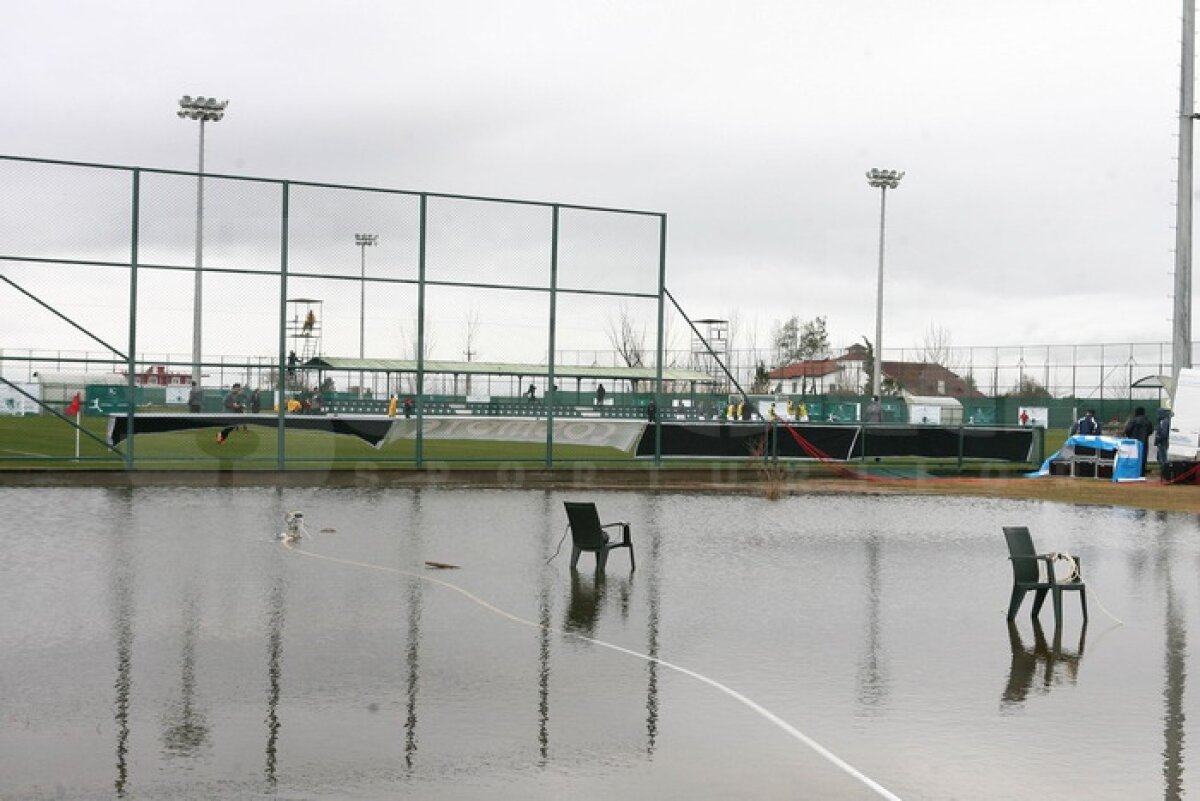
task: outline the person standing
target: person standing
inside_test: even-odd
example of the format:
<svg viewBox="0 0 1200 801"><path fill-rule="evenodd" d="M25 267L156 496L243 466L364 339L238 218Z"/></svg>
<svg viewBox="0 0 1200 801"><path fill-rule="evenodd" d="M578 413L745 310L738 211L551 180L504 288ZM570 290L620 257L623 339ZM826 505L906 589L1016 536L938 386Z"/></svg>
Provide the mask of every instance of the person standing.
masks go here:
<svg viewBox="0 0 1200 801"><path fill-rule="evenodd" d="M595 395L597 406L603 406L606 393L605 387L601 383L597 387Z"/></svg>
<svg viewBox="0 0 1200 801"><path fill-rule="evenodd" d="M195 381L192 381L187 401L190 413L201 413L203 405L203 390L199 387Z"/></svg>
<svg viewBox="0 0 1200 801"><path fill-rule="evenodd" d="M224 398L223 405L225 412L230 413L241 413L245 411L241 387L240 383L233 383L231 390Z"/></svg>
<svg viewBox="0 0 1200 801"><path fill-rule="evenodd" d="M1134 414L1125 425L1124 434L1126 438L1138 440L1141 446L1140 453L1140 476L1145 476L1148 453L1148 442L1150 434L1154 431L1154 426L1146 415L1144 407L1135 407Z"/></svg>
<svg viewBox="0 0 1200 801"><path fill-rule="evenodd" d="M882 406L880 402L879 396L872 396L871 401L867 404L864 416L864 421L874 423L882 422Z"/></svg>
<svg viewBox="0 0 1200 801"><path fill-rule="evenodd" d="M1161 407L1157 412L1157 423L1155 431L1156 447L1156 455L1159 466L1160 476L1165 478L1165 468L1168 462L1168 451L1170 431L1171 410Z"/></svg>
<svg viewBox="0 0 1200 801"><path fill-rule="evenodd" d="M223 408L226 413L242 413L245 411L240 383L233 383L231 390L225 397L223 403ZM218 444L223 444L233 430L238 429L237 425L225 426L218 434L217 439Z"/></svg>
<svg viewBox="0 0 1200 801"><path fill-rule="evenodd" d="M1099 423L1095 416L1095 411L1089 408L1083 416L1073 424L1070 434L1075 435L1092 436L1101 434L1101 428Z"/></svg>

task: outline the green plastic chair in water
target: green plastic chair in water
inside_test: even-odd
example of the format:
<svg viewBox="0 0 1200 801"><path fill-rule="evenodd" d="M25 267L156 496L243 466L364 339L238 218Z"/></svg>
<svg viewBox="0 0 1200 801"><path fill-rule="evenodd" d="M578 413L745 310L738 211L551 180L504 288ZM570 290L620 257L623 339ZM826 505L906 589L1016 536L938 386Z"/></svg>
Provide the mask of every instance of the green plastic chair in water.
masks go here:
<svg viewBox="0 0 1200 801"><path fill-rule="evenodd" d="M1085 584L1080 575L1080 560L1078 556L1054 554L1037 554L1028 527L1003 527L1013 571L1013 588L1007 618L1010 622L1014 620L1026 593L1030 591L1036 592L1031 616L1036 619L1048 593L1052 593L1056 626L1062 621L1062 592L1067 591L1077 591L1080 597L1084 624L1088 621ZM1075 562L1075 575L1065 580L1060 580L1055 576L1054 565L1061 556L1067 556ZM1045 563L1045 577L1041 574L1040 563Z"/></svg>
<svg viewBox="0 0 1200 801"><path fill-rule="evenodd" d="M564 502L573 542L573 550L570 568L575 571L581 553L585 551L596 553L596 570L600 572L604 571L609 551L618 548L628 548L630 553L631 570L635 569L634 551L630 536L630 525L624 522L601 524L595 503L583 502ZM613 543L605 529L619 526L622 530L622 539Z"/></svg>

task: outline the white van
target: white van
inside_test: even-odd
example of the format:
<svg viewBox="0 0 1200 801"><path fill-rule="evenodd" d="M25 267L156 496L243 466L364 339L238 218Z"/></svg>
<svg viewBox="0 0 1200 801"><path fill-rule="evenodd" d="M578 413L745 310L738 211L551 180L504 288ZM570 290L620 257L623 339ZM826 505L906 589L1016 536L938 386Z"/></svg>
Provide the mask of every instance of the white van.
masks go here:
<svg viewBox="0 0 1200 801"><path fill-rule="evenodd" d="M1200 369L1186 368L1180 371L1172 397L1172 409L1171 430L1168 448L1168 460L1172 462L1200 462Z"/></svg>

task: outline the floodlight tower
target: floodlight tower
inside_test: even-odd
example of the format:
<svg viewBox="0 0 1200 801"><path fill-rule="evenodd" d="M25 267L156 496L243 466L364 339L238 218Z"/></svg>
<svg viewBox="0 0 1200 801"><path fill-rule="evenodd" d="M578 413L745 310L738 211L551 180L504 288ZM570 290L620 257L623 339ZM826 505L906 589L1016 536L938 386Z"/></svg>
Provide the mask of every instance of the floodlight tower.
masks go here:
<svg viewBox="0 0 1200 801"><path fill-rule="evenodd" d="M886 193L888 189L896 189L906 172L873 168L866 173L870 187L881 189L881 203L879 249L876 314L875 340L873 354L872 396L881 396L882 331L884 254L886 209Z"/></svg>
<svg viewBox="0 0 1200 801"><path fill-rule="evenodd" d="M217 122L222 119L229 101L200 96L195 98L185 95L179 101L178 117L200 121L199 138L199 161L198 165L195 252L195 267L193 311L192 381L201 382L202 312L203 219L205 130L205 122Z"/></svg>
<svg viewBox="0 0 1200 801"><path fill-rule="evenodd" d="M355 243L360 249L361 256L360 269L360 341L359 356L360 360L365 358L365 256L366 247L377 245L378 235L370 233L355 233ZM361 398L363 390L363 374L360 370L359 394Z"/></svg>

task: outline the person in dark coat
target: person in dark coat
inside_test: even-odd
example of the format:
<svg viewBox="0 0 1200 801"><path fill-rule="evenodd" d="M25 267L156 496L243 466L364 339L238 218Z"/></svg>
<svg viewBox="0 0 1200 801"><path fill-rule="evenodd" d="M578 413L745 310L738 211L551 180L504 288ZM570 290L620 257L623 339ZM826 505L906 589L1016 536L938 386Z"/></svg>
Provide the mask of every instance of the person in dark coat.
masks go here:
<svg viewBox="0 0 1200 801"><path fill-rule="evenodd" d="M1156 447L1156 455L1161 476L1168 461L1168 450L1170 431L1171 410L1161 407L1157 412L1157 423L1155 431Z"/></svg>
<svg viewBox="0 0 1200 801"><path fill-rule="evenodd" d="M203 390L199 387L195 381L192 381L190 387L188 398L188 405L190 413L200 413L202 410L204 397Z"/></svg>
<svg viewBox="0 0 1200 801"><path fill-rule="evenodd" d="M1154 426L1146 415L1144 407L1135 407L1134 414L1125 425L1124 434L1126 438L1138 440L1141 444L1140 463L1140 475L1145 476L1148 451L1148 442L1150 434L1154 431Z"/></svg>
<svg viewBox="0 0 1200 801"><path fill-rule="evenodd" d="M233 413L244 413L245 409L243 400L242 389L240 383L234 383L230 391L225 397L223 403L223 409L226 414ZM217 439L218 444L223 444L228 438L233 431L239 428L237 425L225 426L218 434Z"/></svg>
<svg viewBox="0 0 1200 801"><path fill-rule="evenodd" d="M1101 434L1101 426L1095 416L1095 411L1089 408L1083 417L1076 421L1072 428L1070 433L1087 436Z"/></svg>

